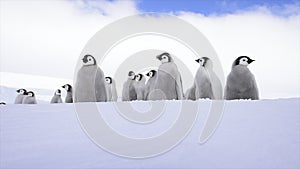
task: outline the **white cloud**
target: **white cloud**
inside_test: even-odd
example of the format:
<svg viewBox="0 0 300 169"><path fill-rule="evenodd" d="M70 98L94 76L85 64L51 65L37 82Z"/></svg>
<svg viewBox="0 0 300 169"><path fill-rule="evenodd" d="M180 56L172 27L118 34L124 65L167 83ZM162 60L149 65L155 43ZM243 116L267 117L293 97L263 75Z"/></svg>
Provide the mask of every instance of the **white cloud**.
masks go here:
<svg viewBox="0 0 300 169"><path fill-rule="evenodd" d="M72 78L76 62L81 51L87 41L102 27L111 22L123 16L135 14L134 5L131 1L118 1L108 2L101 6L102 3L92 3L91 7L95 10L88 10L88 4L86 4L81 1L0 1L0 22L1 20L0 29L1 39L0 43L1 67L1 71L7 71L11 72L44 75L56 77ZM105 15L95 11L99 4L99 10L103 9ZM117 12L121 12L119 16Z"/></svg>
<svg viewBox="0 0 300 169"><path fill-rule="evenodd" d="M112 22L121 17L139 13L135 3L132 1L121 1L89 1L91 2L80 1L0 1L0 52L1 66L0 71L21 73L41 75L60 78L67 78L72 79L79 54L88 40L99 30L104 26ZM207 37L214 47L218 54L224 69L225 77L229 73L231 64L236 57L240 55L248 55L257 61L249 66L251 70L255 75L263 98L284 97L300 97L300 73L300 17L298 4L292 5L290 4L280 8L285 17L274 15L274 8L271 9L264 6L260 6L244 11L239 11L234 14L226 15L217 15L205 16L198 14L187 12L181 12L177 13L179 17L187 21L196 27Z"/></svg>

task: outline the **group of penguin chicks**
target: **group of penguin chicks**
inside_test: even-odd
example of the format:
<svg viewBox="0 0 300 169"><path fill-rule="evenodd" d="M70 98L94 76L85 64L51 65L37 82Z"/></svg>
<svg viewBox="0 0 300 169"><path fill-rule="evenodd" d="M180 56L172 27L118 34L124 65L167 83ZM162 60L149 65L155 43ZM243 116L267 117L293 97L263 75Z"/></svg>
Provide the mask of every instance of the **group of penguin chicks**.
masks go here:
<svg viewBox="0 0 300 169"><path fill-rule="evenodd" d="M26 89L21 88L16 91L18 94L16 98L14 103L17 104L37 104L37 103L34 92L32 91L26 91ZM66 84L61 87L64 88L67 92L67 94L65 99L65 103L73 103L72 88L72 86L68 84ZM61 90L59 89L57 89L54 94L54 95L51 100L50 103L61 103L63 102L61 96Z"/></svg>
<svg viewBox="0 0 300 169"><path fill-rule="evenodd" d="M181 76L173 59L169 53L165 52L155 57L162 63L157 70L151 70L145 75L149 77L147 84L143 73L136 74L132 71L129 71L127 81L123 84L122 101L143 100L181 100L185 99L189 100L208 99L224 99L228 100L239 99L248 99L255 100L259 99L258 90L254 76L250 71L247 66L254 61L247 56L240 56L233 62L231 71L227 78L224 95L223 94L223 87L218 77L213 70L213 64L211 59L207 57L203 57L199 59L195 60L199 65L193 84L184 94L183 90ZM77 78L75 85L74 102L96 102L117 101L117 94L114 80L110 77L104 77L104 73L97 65L96 59L91 55L85 55L82 59L83 64L77 74Z"/></svg>
<svg viewBox="0 0 300 169"><path fill-rule="evenodd" d="M247 56L240 56L233 62L231 71L227 78L224 94L223 97L223 88L220 80L213 70L213 64L211 59L207 57L204 57L194 60L200 65L196 73L193 84L184 94L183 90L181 76L173 59L169 53L165 52L155 57L162 63L157 70L151 70L145 75L149 77L147 84L143 73L136 74L132 71L129 71L127 81L123 84L122 101L145 100L183 100L214 99L219 100L224 99L228 100L241 99L259 100L259 95L257 85L254 76L250 71L247 66L254 61ZM82 59L83 64L77 74L77 79L75 85L74 98L72 86L68 84L62 86L67 92L65 103L69 103L78 102L98 102L117 101L118 97L114 79L110 77L104 77L104 73L98 66L95 58L91 55L85 55ZM37 102L33 91L27 91L24 89L17 89L18 94L15 100L15 104L36 104ZM61 90L57 88L50 102L51 103L62 103ZM6 105L2 101L0 104Z"/></svg>

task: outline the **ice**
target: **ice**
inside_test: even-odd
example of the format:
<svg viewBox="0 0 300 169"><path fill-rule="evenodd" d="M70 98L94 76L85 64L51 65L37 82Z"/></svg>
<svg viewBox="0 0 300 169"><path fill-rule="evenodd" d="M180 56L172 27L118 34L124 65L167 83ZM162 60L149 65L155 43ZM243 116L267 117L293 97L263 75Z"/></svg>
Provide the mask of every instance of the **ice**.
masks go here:
<svg viewBox="0 0 300 169"><path fill-rule="evenodd" d="M205 144L199 144L199 138L212 102L208 100L200 100L191 103L198 105L198 116L192 129L188 135L181 143L171 150L163 154L151 158L137 159L126 158L114 155L102 149L91 140L81 127L76 112L75 104L58 104L18 105L8 104L0 107L0 168L300 168L300 98L295 99L280 99L252 101L248 100L226 101L223 116L219 126L212 137ZM166 107L162 115L152 123L146 124L136 124L124 119L115 109L115 103L97 103L97 106L105 111L101 112L106 122L119 132L130 137L144 137L155 136L170 127L177 117L180 110L179 101L165 101ZM137 102L132 103L128 102L123 104L131 104L143 113L147 110L152 102ZM87 103L92 105L96 103Z"/></svg>

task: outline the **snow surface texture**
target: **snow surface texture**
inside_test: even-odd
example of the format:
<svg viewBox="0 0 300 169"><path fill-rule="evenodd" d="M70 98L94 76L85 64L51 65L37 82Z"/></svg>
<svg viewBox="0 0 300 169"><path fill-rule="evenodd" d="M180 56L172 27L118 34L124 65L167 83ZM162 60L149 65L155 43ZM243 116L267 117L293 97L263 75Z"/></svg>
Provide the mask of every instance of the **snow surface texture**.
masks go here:
<svg viewBox="0 0 300 169"><path fill-rule="evenodd" d="M206 100L195 101L194 104L199 104L199 113L193 128L185 139L173 149L156 157L141 159L133 159L120 157L105 151L91 141L79 124L74 104L65 104L15 105L9 104L5 106L0 106L0 125L1 129L0 138L0 168L300 168L300 162L300 99L292 99L265 100L255 101L226 101L222 121L213 136L205 144L199 144L199 138L212 101ZM105 110L112 110L102 112L102 116L110 126L119 132L130 137L146 137L159 134L172 125L179 113L178 101L166 101L165 112L159 119L149 124L134 124L124 119L113 109L114 103L96 103ZM151 102L134 102L130 103L138 110L146 112Z"/></svg>

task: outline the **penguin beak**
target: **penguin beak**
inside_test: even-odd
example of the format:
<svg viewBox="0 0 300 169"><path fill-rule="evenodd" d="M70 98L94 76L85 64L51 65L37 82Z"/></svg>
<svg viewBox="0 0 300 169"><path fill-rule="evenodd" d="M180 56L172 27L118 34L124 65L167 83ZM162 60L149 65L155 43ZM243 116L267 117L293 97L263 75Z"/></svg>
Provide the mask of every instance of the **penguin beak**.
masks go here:
<svg viewBox="0 0 300 169"><path fill-rule="evenodd" d="M254 61L256 60L251 60L253 59L249 60L249 64L253 62Z"/></svg>
<svg viewBox="0 0 300 169"><path fill-rule="evenodd" d="M157 55L156 58L159 60L161 60L161 55Z"/></svg>
<svg viewBox="0 0 300 169"><path fill-rule="evenodd" d="M62 86L62 88L65 88L65 86Z"/></svg>
<svg viewBox="0 0 300 169"><path fill-rule="evenodd" d="M200 63L200 59L198 59L194 61L198 62L196 63Z"/></svg>
<svg viewBox="0 0 300 169"><path fill-rule="evenodd" d="M148 74L147 72L146 76L150 76L149 72Z"/></svg>
<svg viewBox="0 0 300 169"><path fill-rule="evenodd" d="M82 60L85 64L86 63L88 62L87 58L83 58Z"/></svg>

